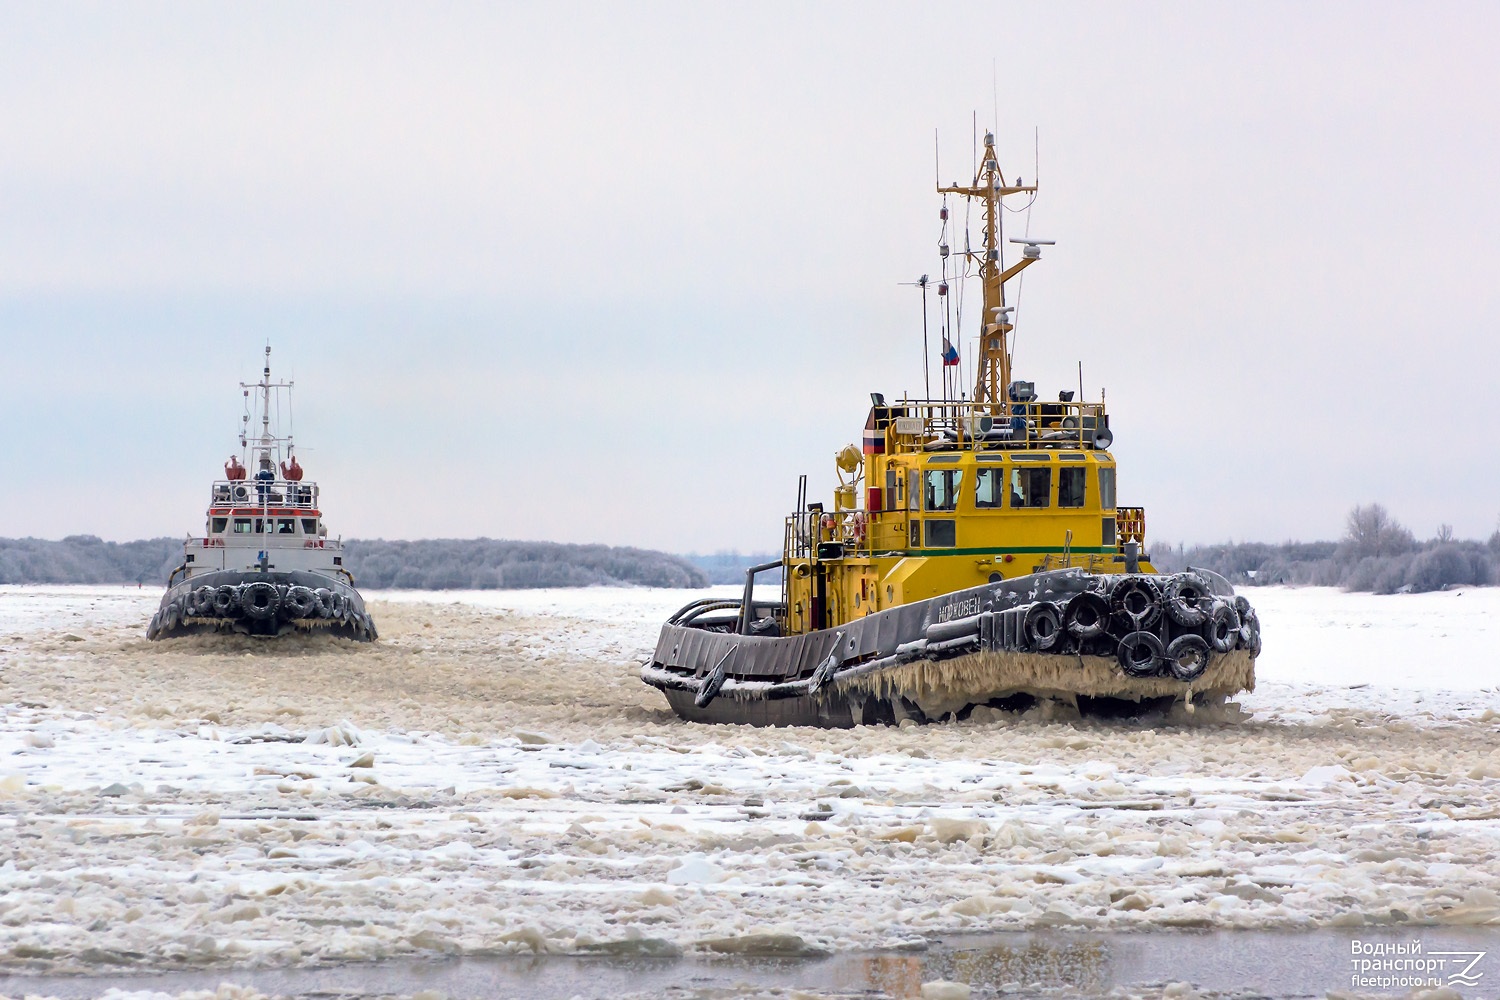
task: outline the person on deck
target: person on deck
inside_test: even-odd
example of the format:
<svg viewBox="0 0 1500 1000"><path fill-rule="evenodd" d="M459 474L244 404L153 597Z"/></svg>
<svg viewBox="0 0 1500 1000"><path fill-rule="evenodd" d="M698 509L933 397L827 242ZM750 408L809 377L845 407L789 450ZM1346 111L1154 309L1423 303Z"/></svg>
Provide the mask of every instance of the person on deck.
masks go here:
<svg viewBox="0 0 1500 1000"><path fill-rule="evenodd" d="M276 478L275 473L272 468L270 457L262 457L259 462L260 467L254 478L257 482L258 495L260 502L264 504L270 492L270 485Z"/></svg>

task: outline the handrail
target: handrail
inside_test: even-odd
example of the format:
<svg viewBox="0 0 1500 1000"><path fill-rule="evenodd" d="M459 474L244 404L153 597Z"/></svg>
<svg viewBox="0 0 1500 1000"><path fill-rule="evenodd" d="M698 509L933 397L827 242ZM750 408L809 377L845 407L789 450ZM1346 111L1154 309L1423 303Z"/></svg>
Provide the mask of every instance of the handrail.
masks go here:
<svg viewBox="0 0 1500 1000"><path fill-rule="evenodd" d="M319 488L315 482L246 479L242 480L216 480L211 487L210 506L229 506L259 508L286 507L313 509L317 507Z"/></svg>
<svg viewBox="0 0 1500 1000"><path fill-rule="evenodd" d="M736 631L742 635L749 634L750 625L753 619L754 603L753 593L754 579L758 573L768 571L774 568L780 568L783 564L781 559L749 567L746 571L746 577L740 613Z"/></svg>
<svg viewBox="0 0 1500 1000"><path fill-rule="evenodd" d="M1036 400L1006 403L962 401L906 400L886 407L881 428L889 453L976 448L1053 448L1071 444L1083 449L1094 448L1097 434L1108 431L1108 416L1103 402L1048 401Z"/></svg>

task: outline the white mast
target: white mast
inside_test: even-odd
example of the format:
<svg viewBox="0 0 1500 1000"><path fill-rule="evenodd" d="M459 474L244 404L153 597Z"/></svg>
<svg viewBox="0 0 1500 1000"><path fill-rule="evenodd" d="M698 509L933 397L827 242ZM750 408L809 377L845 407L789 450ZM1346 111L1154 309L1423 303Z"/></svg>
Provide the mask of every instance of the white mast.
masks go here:
<svg viewBox="0 0 1500 1000"><path fill-rule="evenodd" d="M264 349L265 356L261 380L256 383L240 383L246 402L246 408L243 416L240 440L246 467L256 468L262 458L271 460L273 465L284 458L290 460L293 449L293 438L290 432L282 436L272 433L270 426L273 390L286 389L289 401L293 382L272 382L269 362L271 350L269 342ZM251 418L250 390L258 390L260 411L261 435L253 450L257 453L251 454L249 425ZM280 454L282 444L286 454Z"/></svg>

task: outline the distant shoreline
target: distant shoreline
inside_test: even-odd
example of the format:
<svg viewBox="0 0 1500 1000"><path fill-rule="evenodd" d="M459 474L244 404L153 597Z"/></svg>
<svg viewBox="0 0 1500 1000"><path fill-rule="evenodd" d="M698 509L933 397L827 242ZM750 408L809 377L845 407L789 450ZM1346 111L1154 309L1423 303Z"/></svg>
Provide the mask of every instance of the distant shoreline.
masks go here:
<svg viewBox="0 0 1500 1000"><path fill-rule="evenodd" d="M449 590L524 589L613 585L698 589L710 585L710 575L685 557L633 547L482 539L345 540L345 560L359 587L373 589ZM80 535L57 540L0 538L0 584L43 585L89 584L160 585L182 561L182 538L164 538L109 543L94 536Z"/></svg>

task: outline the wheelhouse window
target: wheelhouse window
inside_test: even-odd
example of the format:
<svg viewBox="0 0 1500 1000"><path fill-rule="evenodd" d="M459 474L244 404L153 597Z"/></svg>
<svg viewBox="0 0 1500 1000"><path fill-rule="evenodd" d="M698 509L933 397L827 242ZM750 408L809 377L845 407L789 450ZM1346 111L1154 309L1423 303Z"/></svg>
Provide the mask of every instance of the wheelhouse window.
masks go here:
<svg viewBox="0 0 1500 1000"><path fill-rule="evenodd" d="M1099 471L1099 492L1101 508L1108 510L1116 508L1116 468L1112 466L1100 466Z"/></svg>
<svg viewBox="0 0 1500 1000"><path fill-rule="evenodd" d="M210 534L221 534L225 533L228 522L228 518L222 517L215 517L211 519Z"/></svg>
<svg viewBox="0 0 1500 1000"><path fill-rule="evenodd" d="M1016 508L1045 508L1049 506L1051 486L1051 468L1017 468L1012 471L1011 482L1011 507Z"/></svg>
<svg viewBox="0 0 1500 1000"><path fill-rule="evenodd" d="M1058 507L1063 508L1076 508L1085 506L1086 468L1060 468L1058 482Z"/></svg>
<svg viewBox="0 0 1500 1000"><path fill-rule="evenodd" d="M296 524L295 519L289 518L282 518L277 521L276 534L296 534Z"/></svg>
<svg viewBox="0 0 1500 1000"><path fill-rule="evenodd" d="M981 467L976 470L976 485L975 504L977 508L986 509L1002 507L1005 486L1004 469L1000 467Z"/></svg>
<svg viewBox="0 0 1500 1000"><path fill-rule="evenodd" d="M956 532L955 521L951 519L928 519L924 521L925 546L933 548L952 548L956 546Z"/></svg>
<svg viewBox="0 0 1500 1000"><path fill-rule="evenodd" d="M252 521L247 518L235 518L233 524L233 529L235 534L249 534L253 532L253 528Z"/></svg>
<svg viewBox="0 0 1500 1000"><path fill-rule="evenodd" d="M302 518L302 533L306 535L317 535L317 518Z"/></svg>
<svg viewBox="0 0 1500 1000"><path fill-rule="evenodd" d="M959 489L963 474L961 469L928 469L925 474L924 506L926 511L951 511L956 509Z"/></svg>

